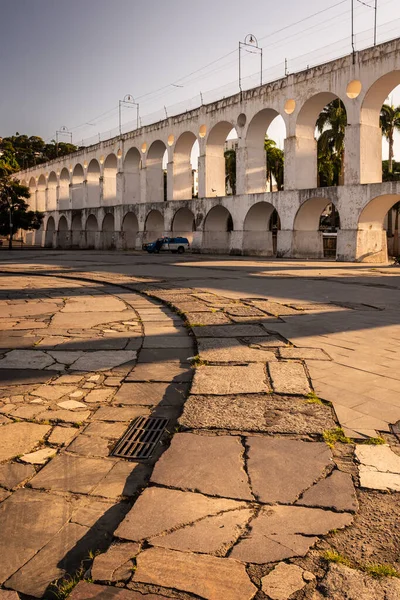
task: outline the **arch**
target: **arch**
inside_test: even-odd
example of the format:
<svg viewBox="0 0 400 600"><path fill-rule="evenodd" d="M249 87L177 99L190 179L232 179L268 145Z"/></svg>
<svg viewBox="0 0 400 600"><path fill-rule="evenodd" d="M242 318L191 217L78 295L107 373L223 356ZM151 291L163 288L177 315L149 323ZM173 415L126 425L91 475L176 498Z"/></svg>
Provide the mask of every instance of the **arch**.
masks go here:
<svg viewBox="0 0 400 600"><path fill-rule="evenodd" d="M249 123L246 136L247 159L246 170L246 193L264 193L266 190L266 154L264 146L264 142L267 130L274 119L281 115L276 110L269 108L265 108L256 114Z"/></svg>
<svg viewBox="0 0 400 600"><path fill-rule="evenodd" d="M229 253L230 248L231 232L233 229L233 222L231 214L226 208L221 205L217 205L210 209L206 216L204 224L203 241L203 248L209 252L222 253Z"/></svg>
<svg viewBox="0 0 400 600"><path fill-rule="evenodd" d="M100 164L96 159L92 159L89 163L87 170L87 187L88 207L96 207L100 206Z"/></svg>
<svg viewBox="0 0 400 600"><path fill-rule="evenodd" d="M84 171L82 165L78 163L75 166L73 170L72 177L71 194L72 192L72 209L83 208L84 202Z"/></svg>
<svg viewBox="0 0 400 600"><path fill-rule="evenodd" d="M103 176L103 201L106 206L115 205L117 201L116 197L117 193L117 166L118 162L115 154L111 153L106 158L104 163Z"/></svg>
<svg viewBox="0 0 400 600"><path fill-rule="evenodd" d="M75 214L72 219L71 226L71 236L72 246L75 247L79 247L80 245L81 234L82 228L82 221L81 214Z"/></svg>
<svg viewBox="0 0 400 600"><path fill-rule="evenodd" d="M66 218L63 214L59 219L58 224L58 236L57 234L58 243L57 245L62 248L67 248L69 245L69 232L68 223Z"/></svg>
<svg viewBox="0 0 400 600"><path fill-rule="evenodd" d="M299 110L296 121L295 135L295 139L290 142L294 144L292 148L295 157L293 174L292 179L285 180L285 189L300 189L315 188L318 184L317 141L315 135L317 120L322 110L331 102L336 99L340 99L343 103L347 113L346 101L331 92L321 92L312 96L305 101Z"/></svg>
<svg viewBox="0 0 400 600"><path fill-rule="evenodd" d="M396 203L400 201L400 194L388 194L372 198L361 212L358 221L358 230L382 230L387 213Z"/></svg>
<svg viewBox="0 0 400 600"><path fill-rule="evenodd" d="M400 70L396 70L390 72L379 78L370 86L366 93L363 101L361 107L360 121L362 125L368 125L374 127L380 127L380 112L382 106L392 90L396 87L400 85Z"/></svg>
<svg viewBox="0 0 400 600"><path fill-rule="evenodd" d="M245 218L243 227L244 231L243 236L243 254L253 254L267 256L272 256L276 254L276 231L272 231L272 219L273 215L276 210L272 204L267 202L262 201L255 204L248 210ZM279 224L279 216L277 221Z"/></svg>
<svg viewBox="0 0 400 600"><path fill-rule="evenodd" d="M98 229L98 223L94 214L90 214L87 219L85 224L86 238L86 244L87 248L95 248L96 244L97 235Z"/></svg>
<svg viewBox="0 0 400 600"><path fill-rule="evenodd" d="M52 247L53 245L53 240L56 229L55 225L55 221L53 217L51 216L50 216L47 221L46 225L45 238L45 247Z"/></svg>
<svg viewBox="0 0 400 600"><path fill-rule="evenodd" d="M174 150L173 169L173 200L185 200L192 199L193 195L193 178L192 171L191 154L193 147L197 140L196 134L188 131L181 134L177 140Z"/></svg>
<svg viewBox="0 0 400 600"><path fill-rule="evenodd" d="M102 224L102 231L103 249L110 249L115 248L116 243L115 242L115 221L113 213L107 213L104 218Z"/></svg>
<svg viewBox="0 0 400 600"><path fill-rule="evenodd" d="M145 226L144 230L145 232L144 236L146 241L151 241L163 235L164 229L164 218L160 211L156 210L151 210L148 214L145 221Z"/></svg>
<svg viewBox="0 0 400 600"><path fill-rule="evenodd" d="M195 220L195 216L192 211L185 207L178 209L173 218L172 225L172 230L176 235L188 238L189 242L191 243L193 239L193 233L196 229Z"/></svg>
<svg viewBox="0 0 400 600"><path fill-rule="evenodd" d="M58 180L57 175L53 170L49 176L47 186L47 210L51 211L52 210L56 210L57 206L57 194Z"/></svg>
<svg viewBox="0 0 400 600"><path fill-rule="evenodd" d="M384 225L386 215L400 200L400 194L387 194L371 199L361 212L358 221L357 244L357 251L356 256L357 260L368 262L387 262L388 258L388 240ZM396 211L394 232L394 236L390 240L390 255L399 256L399 247L400 243L399 234L399 220L398 211Z"/></svg>
<svg viewBox="0 0 400 600"><path fill-rule="evenodd" d="M167 149L165 144L160 140L155 140L149 148L146 159L146 171L147 193L147 202L162 202L165 198L165 179L163 167L163 158Z"/></svg>
<svg viewBox="0 0 400 600"><path fill-rule="evenodd" d="M30 193L29 205L32 210L36 210L36 194L37 190L36 181L34 177L31 177L29 181L29 185L28 185Z"/></svg>
<svg viewBox="0 0 400 600"><path fill-rule="evenodd" d="M36 201L36 209L42 212L46 210L46 189L47 185L46 182L46 178L44 174L41 174L38 180L37 186Z"/></svg>
<svg viewBox="0 0 400 600"><path fill-rule="evenodd" d="M124 204L139 203L140 201L140 175L141 159L139 150L135 147L131 147L126 154L124 162L124 178L125 182L124 191L124 196L123 200Z"/></svg>
<svg viewBox="0 0 400 600"><path fill-rule="evenodd" d="M226 194L225 165L224 146L227 136L234 128L237 134L236 128L231 122L225 121L221 121L215 125L209 132L206 142L206 158L205 162L206 188L206 197L225 196Z"/></svg>
<svg viewBox="0 0 400 600"><path fill-rule="evenodd" d="M68 223L66 217L63 215L62 215L59 220L58 225L58 230L59 232L63 232L68 231Z"/></svg>
<svg viewBox="0 0 400 600"><path fill-rule="evenodd" d="M136 240L139 228L138 220L135 214L131 212L125 214L122 224L122 230L124 233L124 245L126 249L135 249L136 245Z"/></svg>
<svg viewBox="0 0 400 600"><path fill-rule="evenodd" d="M292 256L300 258L321 258L336 255L336 232L324 233L320 226L322 213L331 205L336 209L336 205L327 198L319 197L313 197L302 203L297 212L294 220L292 246Z"/></svg>
<svg viewBox="0 0 400 600"><path fill-rule="evenodd" d="M61 171L59 179L59 210L67 210L70 206L69 196L70 176L68 169L64 167Z"/></svg>

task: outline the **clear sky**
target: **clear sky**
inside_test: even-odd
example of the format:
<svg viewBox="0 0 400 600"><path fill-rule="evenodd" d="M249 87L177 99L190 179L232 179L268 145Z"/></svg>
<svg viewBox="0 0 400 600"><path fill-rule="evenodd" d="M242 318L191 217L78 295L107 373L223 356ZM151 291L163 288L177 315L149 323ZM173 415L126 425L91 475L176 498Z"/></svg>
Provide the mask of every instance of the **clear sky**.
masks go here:
<svg viewBox="0 0 400 600"><path fill-rule="evenodd" d="M237 92L237 45L249 32L258 37L264 49L264 80L272 80L284 75L284 59L288 58L288 69L292 72L350 52L350 0L288 0L281 2L266 0L204 0L200 2L172 0L0 0L0 82L0 137L17 132L40 135L46 139L54 138L56 129L65 126L72 130L75 144L103 132L102 139L118 131L118 100L131 93L139 102L144 123L163 118L165 105L171 114L178 103L182 111L195 106L202 91L205 102ZM378 0L378 42L395 37L400 30L400 0ZM373 38L373 10L355 0L356 49L371 45ZM259 68L258 56L247 54L243 61L244 77L256 73ZM126 108L122 113L125 125L135 117L134 110ZM243 80L246 87L258 84L257 75ZM396 91L394 101L400 104L400 94ZM371 6L375 0L362 0ZM276 127L275 138L282 137Z"/></svg>

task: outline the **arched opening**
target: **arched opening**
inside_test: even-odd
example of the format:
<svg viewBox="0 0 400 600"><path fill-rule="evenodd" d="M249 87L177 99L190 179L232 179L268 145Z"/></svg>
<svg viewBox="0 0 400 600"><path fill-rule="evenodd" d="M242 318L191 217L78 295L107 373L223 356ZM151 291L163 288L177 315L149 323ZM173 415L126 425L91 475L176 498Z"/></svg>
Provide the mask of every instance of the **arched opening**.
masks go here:
<svg viewBox="0 0 400 600"><path fill-rule="evenodd" d="M138 220L135 214L129 211L124 217L122 224L122 230L124 233L124 245L125 249L135 249L136 245L136 240L139 228Z"/></svg>
<svg viewBox="0 0 400 600"><path fill-rule="evenodd" d="M245 217L243 239L243 254L250 254L268 256L276 256L277 236L280 227L280 220L277 212L273 205L267 202L259 202L252 206Z"/></svg>
<svg viewBox="0 0 400 600"><path fill-rule="evenodd" d="M285 138L286 132L285 124L281 115L277 111L267 108L262 110L254 116L249 125L246 137L247 158L246 175L246 193L261 193L273 191L279 191L283 189L284 181L284 152L279 146L279 140L273 139L268 133L271 124L274 122L274 132L277 133L278 128L282 128L283 139Z"/></svg>
<svg viewBox="0 0 400 600"><path fill-rule="evenodd" d="M152 143L148 151L146 159L146 171L147 193L147 202L164 202L167 198L167 171L166 173L167 150L165 144L160 139Z"/></svg>
<svg viewBox="0 0 400 600"><path fill-rule="evenodd" d="M109 154L104 162L103 179L103 202L105 206L115 205L117 202L116 196L117 192L117 157L113 154Z"/></svg>
<svg viewBox="0 0 400 600"><path fill-rule="evenodd" d="M124 204L135 204L140 202L140 171L141 159L139 150L136 148L130 148L126 155L124 162L124 177L125 181L124 192Z"/></svg>
<svg viewBox="0 0 400 600"><path fill-rule="evenodd" d="M400 194L389 194L387 195L379 196L371 200L362 211L359 218L358 225L357 246L356 259L365 262L387 262L388 258L388 254L398 257L400 253L399 226L400 198ZM384 227L387 213L393 209L395 206L394 231L395 235L388 241Z"/></svg>
<svg viewBox="0 0 400 600"><path fill-rule="evenodd" d="M56 173L52 171L49 176L48 180L47 203L47 211L57 210L57 191L58 181Z"/></svg>
<svg viewBox="0 0 400 600"><path fill-rule="evenodd" d="M60 173L59 186L59 210L66 210L70 208L69 194L70 176L69 172L67 168L63 168Z"/></svg>
<svg viewBox="0 0 400 600"><path fill-rule="evenodd" d="M37 186L36 202L37 210L42 212L46 211L46 180L45 175L41 174L39 178Z"/></svg>
<svg viewBox="0 0 400 600"><path fill-rule="evenodd" d="M292 253L292 257L307 258L336 258L337 238L337 230L340 229L340 220L338 212L334 204L325 198L315 197L307 200L301 205L295 217L293 230Z"/></svg>
<svg viewBox="0 0 400 600"><path fill-rule="evenodd" d="M99 163L96 159L92 159L88 165L87 174L87 187L88 207L100 207L100 167Z"/></svg>
<svg viewBox="0 0 400 600"><path fill-rule="evenodd" d="M196 135L191 132L183 132L176 142L174 150L173 169L173 200L189 200L198 195L197 185L195 181L198 169L198 143ZM193 149L197 143L197 154Z"/></svg>
<svg viewBox="0 0 400 600"><path fill-rule="evenodd" d="M205 170L206 180L206 196L209 197L232 195L236 194L236 163L237 141L237 132L231 122L223 121L215 125L208 134L206 145Z"/></svg>
<svg viewBox="0 0 400 600"><path fill-rule="evenodd" d="M185 208L181 208L175 213L172 224L172 230L176 236L187 237L190 243L191 243L193 239L193 233L196 229L195 222L195 217L191 210Z"/></svg>
<svg viewBox="0 0 400 600"><path fill-rule="evenodd" d="M82 226L82 222L81 215L77 214L73 216L71 226L71 238L72 246L74 247L78 247L80 246Z"/></svg>
<svg viewBox="0 0 400 600"><path fill-rule="evenodd" d="M103 249L114 249L116 245L115 240L115 224L114 215L111 213L107 213L103 220L102 227Z"/></svg>
<svg viewBox="0 0 400 600"><path fill-rule="evenodd" d="M145 230L144 235L145 241L153 241L162 236L164 231L164 219L161 213L157 210L153 210L148 213L146 218L145 225Z"/></svg>
<svg viewBox="0 0 400 600"><path fill-rule="evenodd" d="M96 238L98 230L98 223L96 217L92 214L87 217L85 231L86 229L86 244L87 248L95 248L96 244Z"/></svg>
<svg viewBox="0 0 400 600"><path fill-rule="evenodd" d="M72 175L72 184L71 188L72 196L72 209L83 208L84 206L84 171L82 165L78 163L74 168Z"/></svg>
<svg viewBox="0 0 400 600"><path fill-rule="evenodd" d="M298 114L296 125L294 180L289 185L290 189L299 189L314 188L319 186L336 185L343 184L345 163L344 159L345 139L345 132L347 124L347 115L345 105L336 95L330 92L321 92L308 99L303 105Z"/></svg>
<svg viewBox="0 0 400 600"><path fill-rule="evenodd" d="M69 245L69 239L70 241L68 223L66 218L63 214L59 219L58 226L58 246L62 248L67 248Z"/></svg>
<svg viewBox="0 0 400 600"><path fill-rule="evenodd" d="M55 230L55 222L54 217L50 216L47 221L46 227L45 238L45 247L51 247L53 246L53 242Z"/></svg>
<svg viewBox="0 0 400 600"><path fill-rule="evenodd" d="M31 210L36 210L36 191L37 193L36 185L36 181L34 177L31 177L29 181L29 192L30 190L29 206Z"/></svg>
<svg viewBox="0 0 400 600"><path fill-rule="evenodd" d="M231 214L225 207L219 205L212 208L207 214L204 225L203 242L203 248L209 252L222 253L229 253L231 233L233 230L233 222Z"/></svg>

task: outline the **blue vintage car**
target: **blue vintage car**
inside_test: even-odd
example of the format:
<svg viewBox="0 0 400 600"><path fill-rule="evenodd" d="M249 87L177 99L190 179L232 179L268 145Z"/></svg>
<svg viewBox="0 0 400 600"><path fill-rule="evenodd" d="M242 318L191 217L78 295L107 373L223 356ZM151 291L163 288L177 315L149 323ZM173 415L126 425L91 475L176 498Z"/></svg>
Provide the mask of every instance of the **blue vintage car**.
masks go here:
<svg viewBox="0 0 400 600"><path fill-rule="evenodd" d="M147 251L149 253L157 253L165 251L169 251L175 253L183 253L191 248L188 239L183 237L162 237L153 242L146 243L142 245L142 249Z"/></svg>

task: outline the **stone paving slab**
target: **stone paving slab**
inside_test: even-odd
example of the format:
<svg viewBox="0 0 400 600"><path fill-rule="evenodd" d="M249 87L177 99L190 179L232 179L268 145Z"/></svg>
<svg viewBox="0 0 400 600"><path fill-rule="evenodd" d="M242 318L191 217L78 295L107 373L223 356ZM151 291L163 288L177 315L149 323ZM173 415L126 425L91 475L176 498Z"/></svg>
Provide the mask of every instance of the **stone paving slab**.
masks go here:
<svg viewBox="0 0 400 600"><path fill-rule="evenodd" d="M400 456L392 451L389 445L356 445L355 455L360 464L359 466L360 486L372 489L400 491Z"/></svg>
<svg viewBox="0 0 400 600"><path fill-rule="evenodd" d="M222 395L269 392L269 388L265 366L261 364L252 364L244 366L202 366L196 369L191 390L193 394L205 395L209 394L216 395Z"/></svg>
<svg viewBox="0 0 400 600"><path fill-rule="evenodd" d="M239 437L229 436L212 437L196 435L188 433L179 433L174 436L170 447L159 460L155 466L151 479L153 483L189 490L197 490L202 493L230 498L252 500L253 498L244 468L243 457L244 450Z"/></svg>
<svg viewBox="0 0 400 600"><path fill-rule="evenodd" d="M308 506L331 508L337 511L357 512L358 508L358 503L352 478L350 474L335 470L327 479L319 481L312 487L307 490L297 502L296 504Z"/></svg>
<svg viewBox="0 0 400 600"><path fill-rule="evenodd" d="M91 570L91 576L94 581L116 582L129 580L132 575L133 567L133 561L130 559L134 559L138 553L140 548L138 543L129 543L122 544L116 544L111 546L107 552L95 557Z"/></svg>
<svg viewBox="0 0 400 600"><path fill-rule="evenodd" d="M168 597L161 596L158 594L148 594L144 595L139 592L132 591L122 588L113 587L108 585L106 586L102 586L84 581L80 581L74 589L69 597L69 600L88 600L92 599L99 600L161 600Z"/></svg>
<svg viewBox="0 0 400 600"><path fill-rule="evenodd" d="M152 381L159 382L184 382L192 380L193 372L189 366L183 366L177 361L173 362L169 361L170 362L150 363L146 363L138 364L127 376L125 380L127 382L148 382Z"/></svg>
<svg viewBox="0 0 400 600"><path fill-rule="evenodd" d="M266 330L261 325L251 324L248 325L230 324L229 325L209 326L203 326L201 327L191 326L196 338L210 337L216 339L221 338L230 338L234 337L238 338L255 337L259 337L266 334Z"/></svg>
<svg viewBox="0 0 400 600"><path fill-rule="evenodd" d="M35 447L45 436L51 430L51 426L32 423L16 422L3 425L1 428L0 443L0 461L4 461L26 453Z"/></svg>
<svg viewBox="0 0 400 600"><path fill-rule="evenodd" d="M177 361L181 363L186 363L188 362L187 358L191 356L191 349L182 348L153 348L151 349L144 349L142 350L138 359L138 364L145 363L153 363Z"/></svg>
<svg viewBox="0 0 400 600"><path fill-rule="evenodd" d="M280 357L284 359L292 359L315 360L327 361L331 360L330 356L322 349L312 348L296 348L288 347L286 348L280 348L279 353Z"/></svg>
<svg viewBox="0 0 400 600"><path fill-rule="evenodd" d="M183 384L174 384L158 382L150 383L142 383L123 383L113 400L113 404L132 405L166 405L181 406L185 400L189 385Z"/></svg>
<svg viewBox="0 0 400 600"><path fill-rule="evenodd" d="M132 420L139 416L145 416L150 414L150 410L146 407L138 406L127 406L121 407L109 406L105 406L99 408L92 416L93 421L127 422Z"/></svg>
<svg viewBox="0 0 400 600"><path fill-rule="evenodd" d="M305 588L308 582L315 580L315 576L308 571L304 571L301 567L293 564L279 563L268 575L262 578L262 591L272 600L286 600L299 591Z"/></svg>
<svg viewBox="0 0 400 600"><path fill-rule="evenodd" d="M273 389L276 393L291 394L299 395L300 394L306 395L312 391L303 365L301 363L293 361L288 361L286 362L273 362L269 363L269 372L271 377Z"/></svg>
<svg viewBox="0 0 400 600"><path fill-rule="evenodd" d="M25 464L17 463L7 463L0 465L0 485L6 488L11 490L15 488L22 483L30 479L36 472L33 466Z"/></svg>
<svg viewBox="0 0 400 600"><path fill-rule="evenodd" d="M147 482L151 472L151 465L143 463L137 463L129 461L118 461L93 490L92 494L108 498L112 498L116 499L122 496L127 497L133 497Z"/></svg>
<svg viewBox="0 0 400 600"><path fill-rule="evenodd" d="M261 349L254 349L240 343L237 339L233 338L211 339L213 338L200 338L198 344L200 358L208 362L242 363L257 362L264 362L275 360L275 356L272 352Z"/></svg>
<svg viewBox="0 0 400 600"><path fill-rule="evenodd" d="M217 558L204 555L195 555L158 548L151 548L141 553L137 558L137 569L134 574L133 581L153 584L168 588L179 589L209 600L238 600L249 600L253 597L257 590L250 580L243 565L233 560Z"/></svg>

